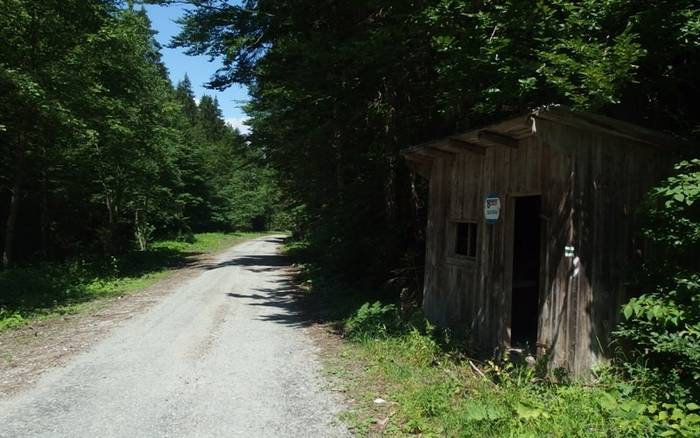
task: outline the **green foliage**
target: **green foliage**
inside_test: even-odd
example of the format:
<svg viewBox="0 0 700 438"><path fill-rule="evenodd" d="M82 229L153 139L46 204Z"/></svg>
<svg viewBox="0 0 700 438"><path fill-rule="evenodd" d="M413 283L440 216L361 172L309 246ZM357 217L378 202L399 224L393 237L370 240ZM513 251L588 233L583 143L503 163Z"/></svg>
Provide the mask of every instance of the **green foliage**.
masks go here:
<svg viewBox="0 0 700 438"><path fill-rule="evenodd" d="M607 104L619 103L624 86L634 80L638 64L646 52L640 45L625 1L581 1L527 2L511 1L473 6L463 2L441 1L427 11L430 23L439 29L433 38L437 50L444 55L440 66L447 81L455 81L468 92L461 96L445 96L449 99L457 98L470 105L465 115L490 118L497 114L551 102L566 103L580 109L598 109ZM475 80L479 83L478 88L467 83ZM450 106L460 103L448 102Z"/></svg>
<svg viewBox="0 0 700 438"><path fill-rule="evenodd" d="M643 294L630 300L622 309L624 319L615 333L617 340L623 348L629 362L627 366L631 372L639 372L640 368L649 368L650 378L648 384L666 401L677 403L693 400L697 401L700 396L700 278L698 261L700 252L700 160L693 159L676 164L676 174L668 178L650 193L643 214L643 233L650 243L649 258L643 269Z"/></svg>
<svg viewBox="0 0 700 438"><path fill-rule="evenodd" d="M401 323L396 306L391 304L385 305L378 301L372 303L365 303L346 321L345 331L348 336L352 338L358 338L367 337L374 338L385 337L393 333L400 327Z"/></svg>
<svg viewBox="0 0 700 438"><path fill-rule="evenodd" d="M205 252L221 250L256 235L237 233L204 233L194 235L192 242L174 241L157 241L146 251L133 252L118 256L83 257L61 262L47 262L35 265L15 268L0 271L0 331L26 324L35 319L81 311L83 304L97 299L111 297L138 291L161 279L170 269L186 265L190 256Z"/></svg>
<svg viewBox="0 0 700 438"><path fill-rule="evenodd" d="M377 397L387 400L390 412L385 431L386 435L461 436L522 436L585 437L696 436L700 431L700 418L696 403L666 403L634 394L630 389L635 383L605 369L598 370L599 380L593 384L558 383L547 377L538 376L536 369L505 363L479 364L483 374L474 373L473 365L461 352L438 340L438 332L418 316L410 322L401 322L398 311L394 306L366 303L345 320L345 332L353 343L346 347L345 366L362 370L348 386L351 396L359 400L348 416L364 435L368 417L388 415L372 402ZM386 327L399 321L390 332Z"/></svg>
<svg viewBox="0 0 700 438"><path fill-rule="evenodd" d="M630 435L636 433L648 436L677 437L694 437L700 433L700 415L696 412L699 407L695 403L679 404L651 402L645 404L633 399L620 400L618 393L602 393L599 402L600 406L611 414L619 423L620 430Z"/></svg>
<svg viewBox="0 0 700 438"><path fill-rule="evenodd" d="M225 124L217 100L205 95L198 106L187 77L174 89L160 60L159 48L145 12L112 0L66 1L45 1L11 0L0 3L0 90L0 228L0 241L7 262L45 260L86 253L120 254L135 247L144 251L153 239L172 234L183 236L199 231L265 229L275 211L278 194L270 169L263 162L260 152L250 147L240 133Z"/></svg>
<svg viewBox="0 0 700 438"><path fill-rule="evenodd" d="M59 314L74 313L79 309L81 304L95 299L124 294L149 284L159 278L164 269L184 263L184 258L181 254L161 250L128 255L124 257L84 258L64 262L44 263L34 266L9 269L0 272L0 285L3 291L0 306L2 313L0 324L3 328L9 328L29 322L33 319Z"/></svg>
<svg viewBox="0 0 700 438"><path fill-rule="evenodd" d="M645 2L629 0L585 0L469 2L449 0L367 0L352 2L282 1L196 2L182 19L183 31L173 42L192 53L221 58L225 66L213 77L210 85L223 88L237 81L250 87L251 144L264 151L295 214L291 216L294 234L308 240L319 261L328 269L350 276L385 280L390 270L402 264L404 254L417 253L422 238L425 186L409 175L398 154L401 148L464 130L540 105L556 103L605 113L683 135L692 135L698 121L696 78L700 73L697 38L700 13L692 0ZM410 263L420 269L421 257L413 257Z"/></svg>
<svg viewBox="0 0 700 438"><path fill-rule="evenodd" d="M161 240L153 243L150 247L154 250L165 250L192 253L216 251L228 248L244 239L258 236L261 234L255 233L235 232L231 233L213 232L208 233L197 233L191 236L187 241L179 240Z"/></svg>

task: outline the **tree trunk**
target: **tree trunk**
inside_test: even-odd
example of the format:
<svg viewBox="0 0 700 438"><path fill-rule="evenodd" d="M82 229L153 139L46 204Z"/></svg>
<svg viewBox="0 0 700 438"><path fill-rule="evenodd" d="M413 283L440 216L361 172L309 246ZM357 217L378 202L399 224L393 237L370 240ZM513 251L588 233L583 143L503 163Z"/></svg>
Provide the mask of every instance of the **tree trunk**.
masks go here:
<svg viewBox="0 0 700 438"><path fill-rule="evenodd" d="M393 153L386 157L386 172L384 184L385 217L387 229L395 229L397 225L397 189L396 185L397 181L397 172L396 168L397 164L397 157Z"/></svg>
<svg viewBox="0 0 700 438"><path fill-rule="evenodd" d="M17 220L19 212L20 202L24 178L25 152L22 145L20 144L17 151L15 170L15 176L11 192L12 192L7 220L5 230L4 248L2 258L2 264L4 268L9 267L14 261L14 242Z"/></svg>
<svg viewBox="0 0 700 438"><path fill-rule="evenodd" d="M104 248L104 252L110 255L114 253L115 218L115 213L112 199L108 194L105 198L105 203L108 213L108 224L106 240L103 241Z"/></svg>
<svg viewBox="0 0 700 438"><path fill-rule="evenodd" d="M137 241L138 247L140 251L145 251L147 248L147 224L141 222L139 212L137 208L134 213L134 224L135 236Z"/></svg>
<svg viewBox="0 0 700 438"><path fill-rule="evenodd" d="M42 172L41 189L40 212L40 227L41 247L40 249L42 257L45 261L48 257L49 235L49 226L50 222L49 218L48 195L48 177L45 168Z"/></svg>

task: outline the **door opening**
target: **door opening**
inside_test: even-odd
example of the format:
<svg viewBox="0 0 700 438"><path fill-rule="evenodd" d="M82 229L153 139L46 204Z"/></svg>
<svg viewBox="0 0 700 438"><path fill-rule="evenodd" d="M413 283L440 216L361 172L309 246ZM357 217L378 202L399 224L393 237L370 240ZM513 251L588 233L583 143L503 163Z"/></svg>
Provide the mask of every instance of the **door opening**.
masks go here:
<svg viewBox="0 0 700 438"><path fill-rule="evenodd" d="M525 348L531 355L536 353L537 330L539 313L539 284L540 262L540 216L541 196L528 196L515 198L514 207L513 262L511 324L511 348Z"/></svg>

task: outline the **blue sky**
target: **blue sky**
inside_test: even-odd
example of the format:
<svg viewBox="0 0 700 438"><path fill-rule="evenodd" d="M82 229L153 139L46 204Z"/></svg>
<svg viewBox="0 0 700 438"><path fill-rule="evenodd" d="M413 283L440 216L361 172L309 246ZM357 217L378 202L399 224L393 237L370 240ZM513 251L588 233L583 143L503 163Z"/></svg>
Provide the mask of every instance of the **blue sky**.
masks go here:
<svg viewBox="0 0 700 438"><path fill-rule="evenodd" d="M237 85L233 86L222 92L205 88L204 85L221 64L219 60L210 63L208 56L188 56L184 54L182 49L170 49L165 47L169 42L171 37L179 32L179 25L173 22L181 16L184 9L182 5L161 6L147 5L145 8L154 28L158 33L155 38L163 45L162 53L163 60L169 71L171 80L175 84L187 74L191 80L194 93L199 99L204 94L212 95L217 97L226 121L232 125L246 132L246 127L241 124L246 118L240 106L249 98L245 88Z"/></svg>

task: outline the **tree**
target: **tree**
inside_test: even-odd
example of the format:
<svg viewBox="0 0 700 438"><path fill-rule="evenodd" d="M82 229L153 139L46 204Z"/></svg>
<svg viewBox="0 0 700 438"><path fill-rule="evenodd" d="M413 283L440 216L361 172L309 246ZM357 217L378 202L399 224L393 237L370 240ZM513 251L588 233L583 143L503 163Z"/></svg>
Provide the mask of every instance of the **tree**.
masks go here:
<svg viewBox="0 0 700 438"><path fill-rule="evenodd" d="M220 89L237 82L249 85L252 99L247 108L253 130L250 142L265 152L298 214L297 232L312 242L321 261L353 276L383 278L407 253L418 270L422 264L419 255L421 200L421 185L407 173L397 152L403 147L474 127L543 104L558 103L601 112L690 136L698 120L698 86L689 79L698 75L698 12L691 1L636 2L629 0L536 2L516 0L501 2L462 2L450 0L366 0L358 2L250 1L234 4L225 1L189 2L195 7L182 18L183 30L173 43L195 54L221 58L224 64L209 84Z"/></svg>
<svg viewBox="0 0 700 438"><path fill-rule="evenodd" d="M171 122L172 114L178 108L174 105L172 89L159 65L148 22L144 13L125 10L114 15L75 55L85 80L93 84L90 96L80 102L75 102L85 123L94 134L91 141L81 143L76 152L82 167L89 162L89 172L81 175L92 188L91 202L101 203L106 214L105 226L100 233L106 250L110 252L117 250L117 238L121 243L128 229L133 227L139 241L143 243L143 234L149 227L148 222L157 201L159 209L167 206L173 183L177 184L177 173L172 169L171 150L179 139Z"/></svg>
<svg viewBox="0 0 700 438"><path fill-rule="evenodd" d="M0 35L5 43L0 48L0 219L4 266L21 261L98 251L113 252L145 248L152 237L172 233L186 235L193 230L250 228L262 207L266 212L270 204L252 205L262 199L249 195L259 190L254 181L266 188L268 171L258 160L248 160L249 152L242 136L224 123L216 99L205 97L199 109L187 77L174 89L170 83L145 10L137 10L130 1L123 9L120 2L103 1L73 2L9 0L0 3Z"/></svg>
<svg viewBox="0 0 700 438"><path fill-rule="evenodd" d="M176 89L176 98L181 105L185 116L190 125L194 125L196 122L198 111L197 104L195 100L195 96L192 90L192 85L189 78L186 74L182 81L178 82Z"/></svg>
<svg viewBox="0 0 700 438"><path fill-rule="evenodd" d="M68 68L69 56L74 48L99 27L111 9L111 2L92 0L86 2L72 1L63 2L53 1L38 2L19 0L9 0L2 3L2 12L0 20L0 37L5 43L0 50L0 81L4 92L0 98L4 109L1 123L5 128L2 134L4 142L8 146L4 167L10 176L4 181L10 193L9 205L4 223L3 266L13 264L21 202L24 197L28 181L40 178L43 199L47 197L49 175L46 168L56 145L55 132L64 129L69 131L79 129L78 122L60 100L60 96L68 90L76 91L74 82L65 83L57 80ZM42 202L42 236L47 235L48 213L46 202ZM37 176L35 169L42 169Z"/></svg>
<svg viewBox="0 0 700 438"><path fill-rule="evenodd" d="M399 147L431 134L435 129L416 122L434 118L432 96L424 91L435 75L428 66L432 65L434 53L422 38L423 29L416 26L415 17L425 3L375 2L337 4L246 3L239 7L221 2L212 8L202 7L185 17L183 33L176 42L188 46L192 53L224 56L225 66L210 85L224 87L236 80L250 85L253 99L248 109L253 121L252 145L263 151L279 176L280 182L300 211L298 229L315 230L308 235L323 252L329 264L343 266L349 273L361 271L384 272L387 260L393 260L408 246L412 246L413 221L404 219L413 215L408 173L398 159ZM227 32L233 32L237 38L222 42Z"/></svg>

